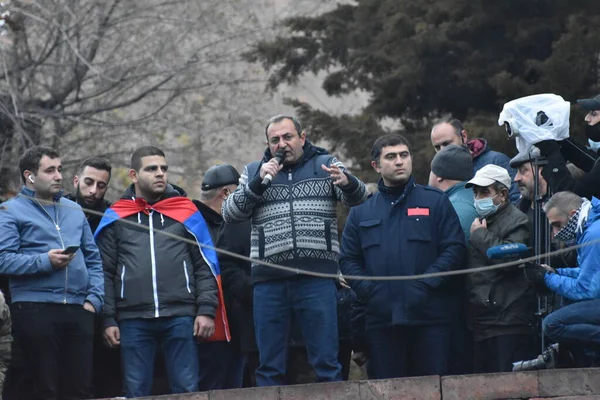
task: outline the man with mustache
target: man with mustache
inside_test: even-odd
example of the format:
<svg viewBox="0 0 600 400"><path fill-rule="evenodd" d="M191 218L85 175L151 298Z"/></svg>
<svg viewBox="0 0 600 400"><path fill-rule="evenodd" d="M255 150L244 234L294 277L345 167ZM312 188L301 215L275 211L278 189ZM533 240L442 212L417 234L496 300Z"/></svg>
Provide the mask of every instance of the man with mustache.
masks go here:
<svg viewBox="0 0 600 400"><path fill-rule="evenodd" d="M83 161L74 180L73 184L76 191L75 194L69 194L64 197L76 202L83 208L93 233L95 232L105 210L110 207L110 203L104 199L111 177L111 164L105 159L98 157L90 157ZM87 210L91 210L96 212L87 212Z"/></svg>
<svg viewBox="0 0 600 400"><path fill-rule="evenodd" d="M285 384L291 317L298 318L307 349L310 363L316 373L318 382L341 381L342 373L338 359L337 292L334 279L307 276L300 271L320 272L334 276L338 271L339 242L337 228L337 206L338 200L350 208L367 200L366 186L360 180L349 173L341 162L325 150L311 144L299 121L292 116L278 115L268 120L264 131L268 147L262 160L251 163L244 168L238 188L223 202L222 215L227 224L251 219L252 226L250 258L292 267L292 271L277 270L258 263L252 265L254 319L260 364L256 372L257 386L273 386Z"/></svg>

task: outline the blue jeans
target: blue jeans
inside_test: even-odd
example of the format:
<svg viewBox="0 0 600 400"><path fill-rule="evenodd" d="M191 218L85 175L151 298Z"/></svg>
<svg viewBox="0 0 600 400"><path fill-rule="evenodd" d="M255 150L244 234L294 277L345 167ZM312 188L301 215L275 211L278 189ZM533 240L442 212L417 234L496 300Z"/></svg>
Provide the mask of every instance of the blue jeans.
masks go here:
<svg viewBox="0 0 600 400"><path fill-rule="evenodd" d="M543 328L544 334L554 342L573 344L580 344L586 346L591 345L595 347L600 346L600 299L595 299L574 303L555 311L546 317L543 322Z"/></svg>
<svg viewBox="0 0 600 400"><path fill-rule="evenodd" d="M222 342L203 342L198 344L198 356L200 361L199 384L199 391L233 389L242 388L243 384L243 374L246 361L246 356L241 353L238 346L234 343Z"/></svg>
<svg viewBox="0 0 600 400"><path fill-rule="evenodd" d="M256 371L256 380L257 386L285 385L285 379L291 318L293 314L300 326L306 346L309 362L316 373L318 382L342 381L341 368L337 358L338 353L337 300L334 280L309 277L299 277L295 278L257 283L254 287L254 318L257 344L260 356L260 364Z"/></svg>
<svg viewBox="0 0 600 400"><path fill-rule="evenodd" d="M179 393L196 392L198 388L198 382L199 364L197 354L197 344L193 334L194 316L184 317L166 317L150 319L132 319L120 321L119 325L121 338L121 358L125 390L127 398L147 396L151 394L156 350L160 344L163 351L170 387L172 393Z"/></svg>

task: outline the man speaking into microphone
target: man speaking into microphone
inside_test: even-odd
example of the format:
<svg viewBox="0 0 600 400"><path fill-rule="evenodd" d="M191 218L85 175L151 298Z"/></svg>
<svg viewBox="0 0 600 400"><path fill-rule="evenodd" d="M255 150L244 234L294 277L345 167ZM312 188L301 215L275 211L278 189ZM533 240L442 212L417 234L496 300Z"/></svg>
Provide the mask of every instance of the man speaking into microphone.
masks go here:
<svg viewBox="0 0 600 400"><path fill-rule="evenodd" d="M350 207L363 203L368 197L365 184L347 172L342 163L324 149L311 145L297 118L279 114L268 121L265 130L268 147L263 160L250 163L244 169L238 188L223 204L222 215L227 224L252 219L251 258L294 268L300 272L289 272L253 263L252 276L254 287L254 318L260 361L256 374L257 386L285 385L285 379L290 320L294 316L301 328L310 364L315 371L319 382L341 381L341 367L337 360L338 352L338 338L335 283L333 279L316 278L300 273L304 271L337 274L339 249L336 206L338 200Z"/></svg>

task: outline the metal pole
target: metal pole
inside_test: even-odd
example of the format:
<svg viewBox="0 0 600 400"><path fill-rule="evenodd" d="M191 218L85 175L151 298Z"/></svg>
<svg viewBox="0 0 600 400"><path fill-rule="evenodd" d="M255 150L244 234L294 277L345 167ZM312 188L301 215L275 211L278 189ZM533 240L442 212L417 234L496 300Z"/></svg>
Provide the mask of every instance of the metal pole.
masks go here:
<svg viewBox="0 0 600 400"><path fill-rule="evenodd" d="M539 189L540 177L539 167L542 167L548 163L545 158L540 157L530 160L534 179L533 214L533 248L535 256L545 256L538 258L538 262L548 264L550 264L549 257L544 255L550 252L551 246L550 228L543 212L543 207L544 201L551 195L549 186L546 193L541 194ZM540 329L535 336L539 338L541 353L546 347L544 335L542 329L542 321L545 315L547 315L549 305L548 296L542 295L538 293L536 296L538 305L536 315L537 330Z"/></svg>

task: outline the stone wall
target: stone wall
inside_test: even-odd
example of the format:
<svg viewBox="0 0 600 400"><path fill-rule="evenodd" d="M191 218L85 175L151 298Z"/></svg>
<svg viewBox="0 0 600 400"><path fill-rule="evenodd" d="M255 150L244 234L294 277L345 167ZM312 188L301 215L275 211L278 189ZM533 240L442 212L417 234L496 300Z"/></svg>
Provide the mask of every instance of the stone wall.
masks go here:
<svg viewBox="0 0 600 400"><path fill-rule="evenodd" d="M591 369L572 369L511 373L439 377L439 376L331 383L218 391L213 392L149 397L144 399L183 400L398 400L484 400L517 399L600 400L600 367Z"/></svg>

